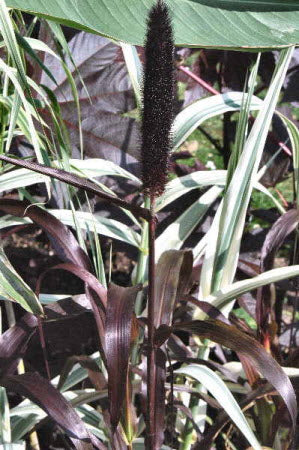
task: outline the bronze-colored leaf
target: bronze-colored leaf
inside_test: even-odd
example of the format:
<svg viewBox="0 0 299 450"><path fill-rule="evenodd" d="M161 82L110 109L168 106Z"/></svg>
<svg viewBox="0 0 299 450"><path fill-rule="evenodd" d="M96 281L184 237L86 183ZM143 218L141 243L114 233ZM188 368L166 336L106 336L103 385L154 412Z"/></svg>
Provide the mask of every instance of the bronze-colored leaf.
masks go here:
<svg viewBox="0 0 299 450"><path fill-rule="evenodd" d="M15 369L20 358L22 358L26 350L29 339L35 333L38 323L38 319L33 314L27 313L12 327L3 333L0 337L0 376L2 377Z"/></svg>
<svg viewBox="0 0 299 450"><path fill-rule="evenodd" d="M61 181L72 186L80 188L87 192L93 193L99 197L125 209L129 210L138 217L142 217L148 220L151 218L151 214L149 210L138 206L132 203L129 203L115 196L108 194L101 189L93 182L74 174L61 169L49 167L38 163L20 159L12 158L5 155L0 155L0 160L10 163L17 166L26 168L33 171ZM4 198L1 202L6 200Z"/></svg>
<svg viewBox="0 0 299 450"><path fill-rule="evenodd" d="M205 321L198 320L184 323L179 323L174 325L173 330L179 329L184 330L189 332L211 340L229 348L241 355L244 355L268 381L272 384L283 399L287 407L291 417L294 429L296 425L297 407L295 392L289 379L277 362L274 359L264 348L259 342L252 337L242 332L235 327L216 320L209 319Z"/></svg>
<svg viewBox="0 0 299 450"><path fill-rule="evenodd" d="M177 301L182 295L186 294L186 291L192 272L193 259L191 251L168 250L162 254L156 266L155 295L155 303L154 324L157 329L161 325L170 325L171 323L173 312Z"/></svg>
<svg viewBox="0 0 299 450"><path fill-rule="evenodd" d="M272 226L267 235L261 251L261 270L262 272L273 268L275 255L278 250L282 245L289 234L295 230L299 222L299 211L296 209L292 209L283 214ZM272 309L271 305L272 303L273 294L271 291L271 286L267 285L258 289L256 305L256 318L261 339L266 347L270 347L271 331L269 328L269 319Z"/></svg>
<svg viewBox="0 0 299 450"><path fill-rule="evenodd" d="M113 430L115 430L119 422L126 392L126 388L128 368L134 305L138 291L142 288L140 285L132 287L126 288L111 284L108 290L108 296L105 333L106 351L108 378L108 390L110 405L110 419Z"/></svg>
<svg viewBox="0 0 299 450"><path fill-rule="evenodd" d="M7 376L0 379L0 385L4 386L7 390L20 394L31 400L43 409L59 426L63 428L70 437L76 440L90 442L90 435L86 428L84 423L72 406L68 403L59 391L52 386L50 382L43 378L37 373L24 373L26 374L11 376Z"/></svg>

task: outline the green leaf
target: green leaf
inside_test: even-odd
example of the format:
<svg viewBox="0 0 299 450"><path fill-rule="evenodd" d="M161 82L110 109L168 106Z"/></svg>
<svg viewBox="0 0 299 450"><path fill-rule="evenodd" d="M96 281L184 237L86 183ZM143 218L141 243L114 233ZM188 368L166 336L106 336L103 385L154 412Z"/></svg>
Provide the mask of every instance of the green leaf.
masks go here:
<svg viewBox="0 0 299 450"><path fill-rule="evenodd" d="M224 170L215 170L209 171L205 170L203 171L197 171L187 175L180 177L178 177L167 183L165 192L162 196L157 199L155 210L157 212L166 206L191 190L208 186L215 185L224 186L225 184L227 172Z"/></svg>
<svg viewBox="0 0 299 450"><path fill-rule="evenodd" d="M216 0L212 2L208 0L173 0L168 2L171 9L175 31L175 45L202 47L254 49L259 48L276 48L299 43L299 6L298 1L264 0ZM7 0L7 5L63 24L133 44L142 45L144 41L146 17L149 9L153 4L153 0L128 0L124 1L114 0L48 0L44 2L37 0Z"/></svg>
<svg viewBox="0 0 299 450"><path fill-rule="evenodd" d="M204 296L208 295L212 292L226 285L231 283L234 277L238 258L240 243L245 222L247 208L249 203L252 190L258 173L258 169L267 135L279 94L289 63L293 49L289 49L281 52L280 58L277 64L275 72L265 99L247 139L238 163L224 197L219 218L217 216L217 227L214 222L216 239L209 241L206 252L201 275L201 282L202 292Z"/></svg>
<svg viewBox="0 0 299 450"><path fill-rule="evenodd" d="M216 95L196 101L181 111L176 117L173 126L173 150L177 149L199 125L206 120L229 111L236 111L241 108L243 100L248 97L241 92L228 92L228 93ZM253 96L249 110L259 109L263 102L257 97Z"/></svg>
<svg viewBox="0 0 299 450"><path fill-rule="evenodd" d="M0 249L0 296L4 298L18 303L27 311L37 315L43 315L43 310L39 301L34 293L27 285L17 273L12 266L6 256L1 246Z"/></svg>
<svg viewBox="0 0 299 450"><path fill-rule="evenodd" d="M231 419L244 435L255 450L261 450L261 447L250 427L243 413L235 399L225 384L220 377L207 367L202 365L193 364L177 370L174 372L191 377L204 386L211 393L224 409Z"/></svg>
<svg viewBox="0 0 299 450"><path fill-rule="evenodd" d="M12 442L11 441L11 429L9 411L9 405L5 387L0 387L0 439L3 444Z"/></svg>
<svg viewBox="0 0 299 450"><path fill-rule="evenodd" d="M197 335L204 339L209 339L238 353L238 356L245 356L249 361L276 389L283 399L289 411L294 429L296 425L297 407L296 396L292 385L289 379L275 359L271 356L257 340L233 326L217 320L210 319L202 321L198 320L187 322L176 323L169 331L172 332L177 329L184 330Z"/></svg>
<svg viewBox="0 0 299 450"><path fill-rule="evenodd" d="M17 416L11 416L11 420L12 436L13 441L17 441L25 436L28 432L32 430L34 426L38 421L38 416L35 414L28 414L23 417Z"/></svg>
<svg viewBox="0 0 299 450"><path fill-rule="evenodd" d="M140 235L132 230L130 227L120 222L113 219L107 218L97 215L93 215L87 212L76 211L76 217L79 224L81 228L86 230L95 228L98 233L112 238L120 240L134 246L138 247L140 244ZM60 220L64 224L75 228L75 222L74 224L73 214L71 210L47 210L52 214Z"/></svg>
<svg viewBox="0 0 299 450"><path fill-rule="evenodd" d="M205 301L220 309L224 307L228 303L232 300L240 296L245 293L256 289L267 284L268 284L295 277L299 275L299 265L295 265L293 266L276 268L265 272L255 277L249 279L238 281L222 288L218 291L206 297ZM198 313L195 318L199 318Z"/></svg>
<svg viewBox="0 0 299 450"><path fill-rule="evenodd" d="M211 206L222 192L223 188L217 186L213 186L179 216L175 221L170 224L156 240L156 259L165 251L169 249L180 249L184 242L190 235L205 215Z"/></svg>
<svg viewBox="0 0 299 450"><path fill-rule="evenodd" d="M5 191L15 189L32 185L38 183L45 182L47 178L43 175L27 170L23 168L21 169L14 170L7 173L2 174L0 178L0 193Z"/></svg>

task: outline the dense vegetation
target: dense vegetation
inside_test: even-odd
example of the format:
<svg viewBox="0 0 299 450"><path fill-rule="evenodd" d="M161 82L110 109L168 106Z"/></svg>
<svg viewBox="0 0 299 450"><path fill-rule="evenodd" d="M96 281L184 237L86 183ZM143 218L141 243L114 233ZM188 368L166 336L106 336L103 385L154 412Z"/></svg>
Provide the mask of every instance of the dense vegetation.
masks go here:
<svg viewBox="0 0 299 450"><path fill-rule="evenodd" d="M118 449L284 449L299 448L296 395L299 388L298 337L298 262L299 182L298 81L299 3L295 1L174 0L170 2L142 0L47 0L0 0L1 53L0 58L0 192L0 284L1 306L0 363L0 433L3 449L107 448Z"/></svg>

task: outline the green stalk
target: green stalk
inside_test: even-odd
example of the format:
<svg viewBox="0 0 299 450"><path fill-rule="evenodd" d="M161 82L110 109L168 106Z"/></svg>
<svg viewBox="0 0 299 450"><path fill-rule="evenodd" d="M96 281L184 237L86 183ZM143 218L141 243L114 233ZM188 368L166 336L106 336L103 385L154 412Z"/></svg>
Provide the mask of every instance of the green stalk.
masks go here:
<svg viewBox="0 0 299 450"><path fill-rule="evenodd" d="M133 283L134 284L144 283L148 259L148 241L149 225L148 220L142 219L143 223L141 233L141 245L139 251L136 274ZM137 297L135 308L135 311L137 316L141 314L143 305L142 304L142 292L140 292ZM150 205L150 199L147 197L145 197L144 202L144 207L149 209Z"/></svg>

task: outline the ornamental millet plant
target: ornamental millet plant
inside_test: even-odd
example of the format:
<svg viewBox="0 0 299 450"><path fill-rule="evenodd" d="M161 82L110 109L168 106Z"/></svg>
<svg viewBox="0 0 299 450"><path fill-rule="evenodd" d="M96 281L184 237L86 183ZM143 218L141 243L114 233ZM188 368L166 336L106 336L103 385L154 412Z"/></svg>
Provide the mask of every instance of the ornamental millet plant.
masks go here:
<svg viewBox="0 0 299 450"><path fill-rule="evenodd" d="M150 207L152 214L149 225L149 259L148 282L148 339L147 374L147 448L156 449L155 422L155 405L156 383L155 379L156 361L156 351L154 345L154 335L155 331L154 322L155 290L155 239L156 219L154 214L155 198L163 193L167 179L168 165L168 158L171 142L171 128L173 117L174 78L174 46L172 28L168 8L162 0L158 0L156 4L149 12L147 33L145 47L145 65L143 91L142 129L142 144L141 148L143 193L150 198Z"/></svg>

